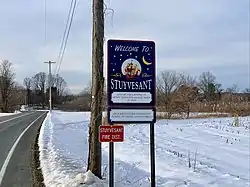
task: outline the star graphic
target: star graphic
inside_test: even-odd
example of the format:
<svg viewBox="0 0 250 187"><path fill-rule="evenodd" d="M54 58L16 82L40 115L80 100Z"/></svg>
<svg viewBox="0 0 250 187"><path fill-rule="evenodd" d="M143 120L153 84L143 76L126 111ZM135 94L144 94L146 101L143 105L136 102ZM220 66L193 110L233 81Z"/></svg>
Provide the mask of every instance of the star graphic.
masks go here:
<svg viewBox="0 0 250 187"><path fill-rule="evenodd" d="M122 54L119 55L122 56Z"/></svg>
<svg viewBox="0 0 250 187"><path fill-rule="evenodd" d="M134 57L137 58L137 56Z"/></svg>
<svg viewBox="0 0 250 187"><path fill-rule="evenodd" d="M146 69L149 70L149 68Z"/></svg>
<svg viewBox="0 0 250 187"><path fill-rule="evenodd" d="M115 71L115 69L112 70Z"/></svg>
<svg viewBox="0 0 250 187"><path fill-rule="evenodd" d="M116 55L113 56L116 57Z"/></svg>
<svg viewBox="0 0 250 187"><path fill-rule="evenodd" d="M129 54L132 55L132 53Z"/></svg>

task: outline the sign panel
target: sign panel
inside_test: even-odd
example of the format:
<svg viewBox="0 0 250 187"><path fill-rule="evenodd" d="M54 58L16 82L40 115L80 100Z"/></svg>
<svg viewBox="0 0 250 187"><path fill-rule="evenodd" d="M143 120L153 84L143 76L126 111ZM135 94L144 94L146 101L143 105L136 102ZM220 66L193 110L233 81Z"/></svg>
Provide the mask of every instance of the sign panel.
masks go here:
<svg viewBox="0 0 250 187"><path fill-rule="evenodd" d="M110 124L121 123L150 123L150 152L151 174L151 187L155 186L155 162L154 129L154 124L156 120L156 82L155 51L155 45L154 41L123 40L108 40L107 44L108 54L107 64L108 66L107 79L108 101L108 121ZM124 126L112 126L100 126L99 138L101 142L109 142L109 156L110 186L114 186L114 146L113 142L121 142L124 138Z"/></svg>
<svg viewBox="0 0 250 187"><path fill-rule="evenodd" d="M99 126L99 141L102 142L123 142L124 140L124 126L112 125L103 125Z"/></svg>
<svg viewBox="0 0 250 187"><path fill-rule="evenodd" d="M126 106L127 107L139 106L144 107L154 107L156 103L156 92L155 85L156 87L155 76L155 45L154 41L144 41L122 40L108 40L108 84L107 82L108 90L108 106L111 107L119 106L120 107Z"/></svg>
<svg viewBox="0 0 250 187"><path fill-rule="evenodd" d="M117 123L125 124L126 123L155 123L156 119L156 109L154 108L148 109L150 108L135 108L131 109L117 108L109 108L108 111L108 121L110 124Z"/></svg>

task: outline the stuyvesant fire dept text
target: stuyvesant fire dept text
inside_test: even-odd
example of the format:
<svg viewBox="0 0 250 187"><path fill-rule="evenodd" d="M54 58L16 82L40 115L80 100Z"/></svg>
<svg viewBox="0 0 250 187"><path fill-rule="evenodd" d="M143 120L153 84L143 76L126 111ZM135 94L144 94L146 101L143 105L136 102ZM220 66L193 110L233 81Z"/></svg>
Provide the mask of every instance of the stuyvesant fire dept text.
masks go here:
<svg viewBox="0 0 250 187"><path fill-rule="evenodd" d="M123 131L123 129L121 128L108 128L104 129L106 128L101 128L100 131L102 133L118 133Z"/></svg>

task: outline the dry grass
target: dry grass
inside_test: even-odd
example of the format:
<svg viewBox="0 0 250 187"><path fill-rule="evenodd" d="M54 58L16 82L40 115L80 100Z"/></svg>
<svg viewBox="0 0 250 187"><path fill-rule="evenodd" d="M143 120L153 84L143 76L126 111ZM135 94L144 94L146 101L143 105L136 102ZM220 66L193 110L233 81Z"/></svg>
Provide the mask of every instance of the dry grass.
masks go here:
<svg viewBox="0 0 250 187"><path fill-rule="evenodd" d="M205 114L207 113L202 114L204 113L196 115L192 115L188 118L190 119L194 119L211 118L228 117L232 117L232 115L231 114L223 113L209 113ZM167 119L167 115L161 112L157 114L157 119ZM173 115L172 116L170 119L184 119L186 118L181 115L175 115L177 114ZM107 116L105 116L102 121L102 125L109 125L108 122Z"/></svg>
<svg viewBox="0 0 250 187"><path fill-rule="evenodd" d="M205 103L203 102L198 102L191 105L191 111L194 112L212 112L229 113L233 114L237 113L239 115L243 114L246 115L250 115L250 102L227 102L221 101L216 103L210 102Z"/></svg>
<svg viewBox="0 0 250 187"><path fill-rule="evenodd" d="M36 136L35 143L33 145L31 153L32 157L31 159L32 161L31 165L32 171L32 176L33 186L36 187L45 187L44 183L44 179L41 168L39 156L40 154L38 142L40 131L42 124L41 124L39 128ZM46 116L45 114L44 118L44 120Z"/></svg>
<svg viewBox="0 0 250 187"><path fill-rule="evenodd" d="M213 114L205 114L194 116L189 117L189 118L194 119L210 118L214 118L225 117L230 117L233 115L229 114L224 114L226 113L222 114L224 113L219 114L221 113L217 113Z"/></svg>
<svg viewBox="0 0 250 187"><path fill-rule="evenodd" d="M214 102L200 102L192 103L191 105L190 112L205 113L216 113L216 117L217 115L217 113L225 113L233 115L236 114L240 116L249 116L250 114L250 102L245 101L239 102L230 102L220 101L216 103ZM161 106L157 108L157 111L166 112L162 109L165 108ZM223 117L226 115L219 114L219 117ZM157 116L160 118L167 117L165 116ZM173 116L172 118L181 118L179 117ZM192 118L193 118L193 116L189 117ZM210 114L208 117L211 116ZM214 116L214 115L215 114L211 115ZM207 117L207 115L204 116ZM195 118L197 118L196 115Z"/></svg>
<svg viewBox="0 0 250 187"><path fill-rule="evenodd" d="M202 113L203 114L191 115L190 115L189 119L195 119L210 118L228 117L231 117L232 115L228 113ZM186 115L182 115L180 115L176 114L172 115L170 119L186 119ZM163 115L165 114L159 114L161 115L157 115L157 119L168 119L167 116L167 114Z"/></svg>

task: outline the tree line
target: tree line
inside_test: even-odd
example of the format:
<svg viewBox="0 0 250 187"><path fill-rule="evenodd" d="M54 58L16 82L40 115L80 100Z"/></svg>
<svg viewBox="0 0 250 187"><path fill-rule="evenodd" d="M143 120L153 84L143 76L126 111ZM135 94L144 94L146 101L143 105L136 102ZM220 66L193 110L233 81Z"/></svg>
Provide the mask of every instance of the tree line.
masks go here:
<svg viewBox="0 0 250 187"><path fill-rule="evenodd" d="M23 84L18 83L15 79L16 75L13 69L13 64L7 60L3 60L0 64L0 104L1 112L12 112L19 109L21 105L26 105L41 108L45 108L49 101L49 92L48 77L45 72L38 72L33 76L24 78ZM58 74L52 76L52 103L55 105L64 103L68 99L69 95L69 91L67 86L67 82Z"/></svg>
<svg viewBox="0 0 250 187"><path fill-rule="evenodd" d="M46 104L49 102L49 85L45 83L49 82L48 81L48 77L46 73L44 72L39 72L30 78L28 77L24 78L23 84L26 91L26 104L29 106L40 106L44 109ZM51 85L52 99L52 104L55 105L62 104L65 100L66 102L66 96L68 95L67 84L66 82L60 75L56 74L57 75L52 75Z"/></svg>
<svg viewBox="0 0 250 187"><path fill-rule="evenodd" d="M209 71L201 73L199 77L195 77L191 75L175 71L164 70L159 73L157 77L157 110L161 111L166 113L166 118L171 118L173 114L178 113L182 113L186 114L186 117L189 117L190 112L223 112L236 113L245 112L250 113L250 89L247 87L244 91L240 91L240 90L236 84L232 84L232 86L224 89L222 84L218 82L215 75ZM88 84L83 90L71 104L68 108L72 107L78 110L90 110L91 92L91 84ZM104 85L103 102L103 109L106 110L106 89L106 85Z"/></svg>
<svg viewBox="0 0 250 187"><path fill-rule="evenodd" d="M250 112L249 104L250 98L250 91L248 87L241 93L239 89L234 83L230 88L223 89L222 84L218 82L215 75L210 72L204 72L198 77L196 77L182 73L179 73L175 71L161 71L157 78L157 105L159 110L166 112L167 118L171 118L174 113L186 113L186 116L189 117L190 112L203 112L231 112L229 113Z"/></svg>

